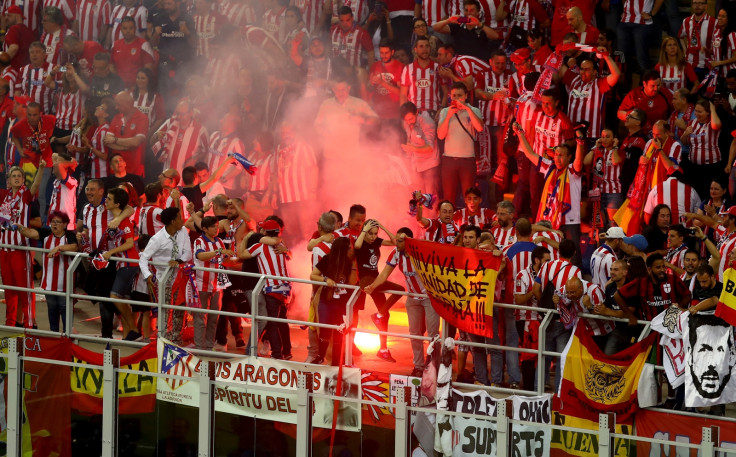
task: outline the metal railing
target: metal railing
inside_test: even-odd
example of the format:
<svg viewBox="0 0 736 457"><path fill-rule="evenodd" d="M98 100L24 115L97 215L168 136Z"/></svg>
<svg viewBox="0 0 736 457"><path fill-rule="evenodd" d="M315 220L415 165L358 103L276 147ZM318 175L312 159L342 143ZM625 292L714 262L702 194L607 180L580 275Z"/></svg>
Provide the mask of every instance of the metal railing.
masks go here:
<svg viewBox="0 0 736 457"><path fill-rule="evenodd" d="M285 277L230 270L225 270L228 275L251 277L258 279L250 297L251 307L250 313L243 313L195 308L190 308L164 303L165 294L159 293L155 303L74 293L74 274L83 259L91 257L84 253L61 253L73 258L66 275L66 286L64 292L47 291L39 288L30 288L0 285L0 290L13 290L64 296L66 301L67 328L61 334L75 340L132 347L142 347L145 343L111 339L73 333L73 300L77 299L104 302L112 302L134 304L158 309L158 336L165 336L167 321L166 310L184 310L191 313L202 313L251 319L250 346L250 356L257 356L258 337L257 322L278 322L338 330L341 326L293 319L284 319L259 315L257 302L268 279L319 286L327 283L298 278ZM547 350L545 333L557 310L519 305L494 303L494 307L510 310L531 310L543 315L538 332L538 348L534 349L465 341L458 343L470 347L536 354L536 391L512 390L497 386L473 385L455 382L455 386L489 391L522 393L539 395L544 393L546 381L544 377L544 357L560 357L560 352ZM345 313L347 324L343 346L345 365L352 365L352 341L355 333L359 332L413 340L432 341L434 336L422 336L357 327L353 321L353 309L361 290L358 285L340 285L352 292L346 304ZM240 357L238 353L230 353L191 348L191 352L199 355L214 356L225 358ZM166 284L170 276L176 270L163 263L148 262L165 269L159 284ZM628 322L628 319L581 313L578 317L612 321ZM39 253L47 253L46 249L24 246L12 246L0 244L0 248L13 248ZM400 291L382 291L386 293L424 299L426 295ZM58 335L57 333L43 330L25 329L28 334L47 335ZM639 339L643 338L650 330L650 321L639 320L645 326ZM221 273L220 269L193 267L197 270ZM138 263L136 259L113 257L109 259ZM668 412L708 417L704 414L670 411ZM17 328L0 325L0 329L17 332ZM446 331L447 326L443 319L442 332ZM663 366L656 366L656 370L663 371Z"/></svg>

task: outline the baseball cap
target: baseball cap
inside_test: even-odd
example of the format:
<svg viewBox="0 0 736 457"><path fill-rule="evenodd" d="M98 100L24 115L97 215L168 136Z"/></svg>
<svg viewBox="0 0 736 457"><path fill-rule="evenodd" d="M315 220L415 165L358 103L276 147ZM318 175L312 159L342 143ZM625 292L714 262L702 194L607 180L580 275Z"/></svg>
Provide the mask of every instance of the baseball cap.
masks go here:
<svg viewBox="0 0 736 457"><path fill-rule="evenodd" d="M622 239L626 237L625 233L621 227L611 227L604 233L604 238L609 239Z"/></svg>
<svg viewBox="0 0 736 457"><path fill-rule="evenodd" d="M724 216L728 215L729 216L736 217L736 205L732 206L727 209L721 209L719 215Z"/></svg>
<svg viewBox="0 0 736 457"><path fill-rule="evenodd" d="M279 224L274 220L264 220L266 221L262 221L259 225L262 229L268 232L273 231L281 232L281 228Z"/></svg>
<svg viewBox="0 0 736 457"><path fill-rule="evenodd" d="M623 238L624 243L628 244L633 246L640 251L646 250L648 246L648 241L643 235L639 234L635 234L635 235L628 237Z"/></svg>
<svg viewBox="0 0 736 457"><path fill-rule="evenodd" d="M17 14L23 16L23 11L20 7L16 5L12 5L6 10L6 14Z"/></svg>
<svg viewBox="0 0 736 457"><path fill-rule="evenodd" d="M513 63L519 64L526 60L530 58L531 56L530 50L527 48L520 48L511 54L510 58Z"/></svg>

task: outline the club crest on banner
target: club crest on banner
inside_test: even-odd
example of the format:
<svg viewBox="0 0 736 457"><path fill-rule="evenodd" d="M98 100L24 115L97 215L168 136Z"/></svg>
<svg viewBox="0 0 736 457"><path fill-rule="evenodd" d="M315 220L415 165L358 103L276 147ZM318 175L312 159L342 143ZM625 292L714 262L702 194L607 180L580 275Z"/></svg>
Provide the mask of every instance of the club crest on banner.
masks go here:
<svg viewBox="0 0 736 457"><path fill-rule="evenodd" d="M161 360L161 373L179 376L192 376L192 373L188 366L188 359L192 355L182 348L165 343L163 356ZM178 379L166 378L166 383L174 390L175 390L187 381Z"/></svg>

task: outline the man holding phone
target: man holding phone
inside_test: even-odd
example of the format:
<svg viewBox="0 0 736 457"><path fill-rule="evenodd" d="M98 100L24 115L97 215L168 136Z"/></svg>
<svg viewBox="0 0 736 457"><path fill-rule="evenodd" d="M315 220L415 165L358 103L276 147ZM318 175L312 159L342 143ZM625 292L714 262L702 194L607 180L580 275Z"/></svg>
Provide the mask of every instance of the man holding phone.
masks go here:
<svg viewBox="0 0 736 457"><path fill-rule="evenodd" d="M476 0L464 0L463 5L464 16L452 16L445 20L439 21L432 25L433 29L439 33L448 34L452 36L457 55L469 55L480 59L487 62L490 58L491 50L495 48L490 45L490 40L498 40L500 36L498 32L480 21L480 3Z"/></svg>

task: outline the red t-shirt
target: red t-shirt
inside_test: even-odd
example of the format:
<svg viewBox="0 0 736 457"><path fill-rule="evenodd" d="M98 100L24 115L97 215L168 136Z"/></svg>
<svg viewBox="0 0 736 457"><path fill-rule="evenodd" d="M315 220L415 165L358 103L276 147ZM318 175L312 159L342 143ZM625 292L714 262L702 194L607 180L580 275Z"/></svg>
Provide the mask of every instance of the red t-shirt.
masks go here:
<svg viewBox="0 0 736 457"><path fill-rule="evenodd" d="M672 92L663 87L652 97L646 95L642 87L637 87L629 92L625 97L618 110L628 112L636 107L647 114L647 122L643 129L648 131L657 120L668 120L670 112L672 108Z"/></svg>
<svg viewBox="0 0 736 457"><path fill-rule="evenodd" d="M147 136L149 122L147 116L136 109L126 121L122 113L115 116L110 125L109 132L119 138L132 138L138 135ZM145 139L137 148L126 150L115 150L112 152L119 152L127 164L127 173L143 176L145 172L143 162L143 154L146 144Z"/></svg>
<svg viewBox="0 0 736 457"><path fill-rule="evenodd" d="M126 87L133 87L135 83L136 74L140 68L147 64L153 64L154 60L151 47L145 39L136 36L132 43L128 43L123 39L115 41L111 51L111 60L119 77L122 79Z"/></svg>
<svg viewBox="0 0 736 457"><path fill-rule="evenodd" d="M23 148L22 153L26 155L21 158L21 164L31 162L37 167L39 166L40 158L43 158L49 168L52 164L52 150L50 146L49 141L53 135L53 131L55 123L55 117L52 115L42 115L37 129L31 127L27 119L24 119L12 127L11 132L14 138L19 140Z"/></svg>
<svg viewBox="0 0 736 457"><path fill-rule="evenodd" d="M19 45L17 52L11 61L11 66L17 70L30 63L29 56L29 45L36 39L34 33L24 24L16 24L9 28L5 36L3 49L6 50L13 44Z"/></svg>
<svg viewBox="0 0 736 457"><path fill-rule="evenodd" d="M391 119L399 117L399 93L391 93L382 85L373 86L372 97L372 105L379 117ZM370 74L371 80L376 74L389 84L396 87L400 87L400 81L404 66L399 60L392 59L388 64L383 64L383 61L374 62L370 70Z"/></svg>
<svg viewBox="0 0 736 457"><path fill-rule="evenodd" d="M135 232L132 221L126 218L120 224L112 240L115 247L121 246L129 239L135 239ZM139 259L139 255L134 242L134 246L114 256L116 256L131 259ZM117 264L117 268L132 266L137 266L137 264L120 261Z"/></svg>

